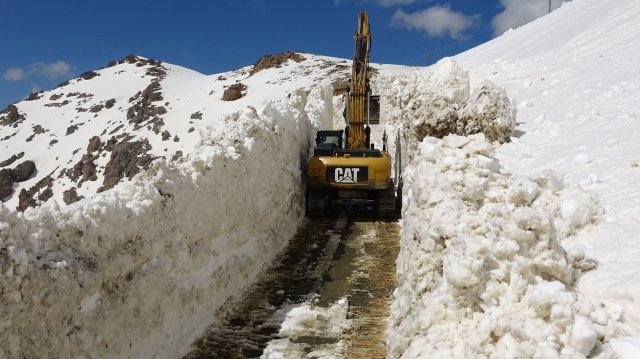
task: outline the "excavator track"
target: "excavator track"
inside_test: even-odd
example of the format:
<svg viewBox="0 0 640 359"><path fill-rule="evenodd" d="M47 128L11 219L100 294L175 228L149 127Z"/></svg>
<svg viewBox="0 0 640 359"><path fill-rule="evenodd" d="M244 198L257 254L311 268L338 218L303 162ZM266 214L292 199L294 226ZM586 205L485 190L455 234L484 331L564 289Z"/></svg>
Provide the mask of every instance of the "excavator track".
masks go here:
<svg viewBox="0 0 640 359"><path fill-rule="evenodd" d="M388 218L392 218L396 216L396 206L395 187L393 181L391 181L389 188L379 191L378 204L378 215L382 217Z"/></svg>
<svg viewBox="0 0 640 359"><path fill-rule="evenodd" d="M310 217L315 218L324 217L326 210L326 199L327 191L325 190L309 189L307 195L307 216Z"/></svg>

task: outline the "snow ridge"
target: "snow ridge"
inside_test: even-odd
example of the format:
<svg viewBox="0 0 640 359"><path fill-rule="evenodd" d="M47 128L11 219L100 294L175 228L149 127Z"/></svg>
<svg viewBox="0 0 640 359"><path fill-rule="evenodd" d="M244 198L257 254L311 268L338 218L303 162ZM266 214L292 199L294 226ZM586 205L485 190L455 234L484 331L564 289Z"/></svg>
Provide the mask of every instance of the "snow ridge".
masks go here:
<svg viewBox="0 0 640 359"><path fill-rule="evenodd" d="M332 86L325 85L314 88L307 96L305 91L295 91L285 100L267 102L260 109L248 108L225 117L222 126L201 128L201 139L194 152L177 162L158 159L134 178L96 196L62 209L53 198L37 208L29 208L23 214L0 205L0 242L3 273L0 277L3 298L0 310L0 348L10 357L73 357L118 358L143 357L172 358L185 354L191 344L214 319L213 312L252 282L265 264L269 263L294 232L304 213L304 184L299 164L306 162L317 129L330 127L332 115Z"/></svg>
<svg viewBox="0 0 640 359"><path fill-rule="evenodd" d="M570 198L587 213L597 215L602 211L595 196L576 187L563 187L556 175L549 173L531 179L500 172L498 162L493 158L494 150L483 134L464 137L450 135L441 140L429 137L419 144L418 152L404 174L405 187L402 244L397 264L398 287L392 309L388 338L389 358L468 358L473 357L496 358L585 358L593 349L599 336L616 337L626 332L622 325L595 311L594 306L573 291L573 283L580 275L580 261L587 261L582 253L574 253L575 257L565 252L560 242L573 231L591 226L595 218L590 215L587 221L573 221L564 217L563 198ZM554 221L559 220L569 227L557 234Z"/></svg>

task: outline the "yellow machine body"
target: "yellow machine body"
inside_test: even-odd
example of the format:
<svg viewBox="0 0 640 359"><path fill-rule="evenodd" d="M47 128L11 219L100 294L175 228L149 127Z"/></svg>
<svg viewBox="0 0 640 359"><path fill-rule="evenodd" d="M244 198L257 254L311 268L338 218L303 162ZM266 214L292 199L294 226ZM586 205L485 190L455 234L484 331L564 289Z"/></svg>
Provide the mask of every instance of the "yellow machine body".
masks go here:
<svg viewBox="0 0 640 359"><path fill-rule="evenodd" d="M390 167L391 159L389 153L384 150L382 157L372 158L345 155L349 157L312 157L308 163L308 188L342 190L380 190L389 188L390 184ZM366 167L366 174L362 171ZM346 172L350 169L350 173Z"/></svg>
<svg viewBox="0 0 640 359"><path fill-rule="evenodd" d="M358 19L358 30L354 33L355 47L349 90L346 94L347 98L345 111L346 131L329 130L325 131L318 131L316 141L317 145L314 151L314 155L308 162L307 171L308 177L307 182L308 190L307 215L322 215L330 194L339 191L368 191L379 204L379 213L394 215L394 184L391 179L391 156L386 150L386 133L382 149L374 149L370 144L369 112L373 103L370 91L368 75L369 67L369 52L371 48L371 34L366 12L360 12ZM376 103L375 108L379 109L379 97L375 95ZM343 146L343 131L345 133Z"/></svg>

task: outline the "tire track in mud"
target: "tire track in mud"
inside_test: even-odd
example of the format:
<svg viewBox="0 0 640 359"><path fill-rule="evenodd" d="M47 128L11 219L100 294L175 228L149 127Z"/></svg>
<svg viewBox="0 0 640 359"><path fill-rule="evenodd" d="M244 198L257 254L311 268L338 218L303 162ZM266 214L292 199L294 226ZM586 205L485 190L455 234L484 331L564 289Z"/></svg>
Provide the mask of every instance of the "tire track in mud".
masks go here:
<svg viewBox="0 0 640 359"><path fill-rule="evenodd" d="M193 344L192 350L184 359L225 358L259 358L270 343L276 340L283 341L278 333L283 320L277 320L279 310L309 303L314 307L328 308L343 297L348 298L349 304L347 315L353 325L338 337L320 333L298 336L284 340L288 349L283 352L285 358L315 358L314 353L332 351L340 341L346 345L346 358L386 358L386 332L393 291L396 287L395 264L399 249L399 225L395 222L381 222L374 216L359 208L343 206L326 219L306 219L288 245L273 261L271 267L263 272L255 283L235 305L227 309L222 324L211 328ZM344 357L344 344L335 357Z"/></svg>

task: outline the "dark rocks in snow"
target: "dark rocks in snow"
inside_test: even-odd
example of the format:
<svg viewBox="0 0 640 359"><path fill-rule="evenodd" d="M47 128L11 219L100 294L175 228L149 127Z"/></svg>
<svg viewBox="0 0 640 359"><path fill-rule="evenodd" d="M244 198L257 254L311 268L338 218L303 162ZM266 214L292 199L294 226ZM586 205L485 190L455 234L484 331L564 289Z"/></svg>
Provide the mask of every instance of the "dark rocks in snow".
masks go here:
<svg viewBox="0 0 640 359"><path fill-rule="evenodd" d="M183 152L179 150L172 156L171 160L172 162L178 160L178 159L183 157Z"/></svg>
<svg viewBox="0 0 640 359"><path fill-rule="evenodd" d="M57 85L56 88L61 88L70 84L70 81L68 80L66 81L65 81Z"/></svg>
<svg viewBox="0 0 640 359"><path fill-rule="evenodd" d="M192 127L190 129L189 127L188 133L190 133L196 130L194 129L196 128Z"/></svg>
<svg viewBox="0 0 640 359"><path fill-rule="evenodd" d="M10 105L4 109L0 114L0 126L5 126L17 124L25 120L25 115L19 113L18 108L14 105Z"/></svg>
<svg viewBox="0 0 640 359"><path fill-rule="evenodd" d="M34 125L32 129L35 135L36 134L41 134L47 132L46 128L45 130L41 125Z"/></svg>
<svg viewBox="0 0 640 359"><path fill-rule="evenodd" d="M54 144L58 143L58 140L54 139L55 140L50 141L49 146L53 146Z"/></svg>
<svg viewBox="0 0 640 359"><path fill-rule="evenodd" d="M78 128L78 126L76 125L71 125L73 126L69 126L66 131L66 136L67 136L75 132Z"/></svg>
<svg viewBox="0 0 640 359"><path fill-rule="evenodd" d="M224 91L222 99L224 101L234 101L246 95L241 92L245 91L247 87L243 84L242 83L238 83L230 86Z"/></svg>
<svg viewBox="0 0 640 359"><path fill-rule="evenodd" d="M155 158L146 153L152 148L147 139L140 141L118 143L113 148L110 159L105 168L103 186L98 189L98 193L112 188L125 177L130 180L143 169L146 170Z"/></svg>
<svg viewBox="0 0 640 359"><path fill-rule="evenodd" d="M33 134L27 138L26 141L27 142L31 142L35 136L35 134Z"/></svg>
<svg viewBox="0 0 640 359"><path fill-rule="evenodd" d="M97 136L93 136L89 141L89 146L88 144L87 151L88 153L92 153L98 150L100 147L101 142L99 137Z"/></svg>
<svg viewBox="0 0 640 359"><path fill-rule="evenodd" d="M38 92L30 93L28 97L24 100L26 101L30 101L37 100L43 97L42 93L44 92L42 91Z"/></svg>
<svg viewBox="0 0 640 359"><path fill-rule="evenodd" d="M51 103L43 105L46 107L61 107L66 105L70 103L70 101L66 100L61 103Z"/></svg>
<svg viewBox="0 0 640 359"><path fill-rule="evenodd" d="M135 102L127 111L127 118L132 124L139 125L144 122L149 120L155 116L157 116L167 113L166 109L162 106L155 107L152 103L163 99L160 91L161 87L159 81L154 81L143 91L138 93L128 101Z"/></svg>
<svg viewBox="0 0 640 359"><path fill-rule="evenodd" d="M108 109L112 108L116 102L116 100L115 99L111 99L107 101L106 100L105 107Z"/></svg>
<svg viewBox="0 0 640 359"><path fill-rule="evenodd" d="M64 96L63 94L55 94L49 97L50 100L55 101ZM69 95L66 96L69 97Z"/></svg>
<svg viewBox="0 0 640 359"><path fill-rule="evenodd" d="M4 161L0 162L0 167L4 167L8 166L12 164L16 161L24 156L24 152L22 152L17 155L13 155L8 159Z"/></svg>
<svg viewBox="0 0 640 359"><path fill-rule="evenodd" d="M127 63L132 64L136 63L139 59L136 55L130 54L131 55L127 55L124 59L119 61L118 63L120 64Z"/></svg>
<svg viewBox="0 0 640 359"><path fill-rule="evenodd" d="M110 68L116 66L118 63L115 61L110 61L108 64L107 68Z"/></svg>
<svg viewBox="0 0 640 359"><path fill-rule="evenodd" d="M14 182L22 182L27 180L35 173L36 169L35 162L28 160L23 162L18 165L12 170L13 174Z"/></svg>
<svg viewBox="0 0 640 359"><path fill-rule="evenodd" d="M63 192L63 201L68 205L84 199L84 196L78 196L76 187L73 187Z"/></svg>
<svg viewBox="0 0 640 359"><path fill-rule="evenodd" d="M124 127L124 125L122 124L118 126L113 130L109 132L109 135L111 135L115 133L120 130L120 129Z"/></svg>
<svg viewBox="0 0 640 359"><path fill-rule="evenodd" d="M13 185L14 181L13 172L11 169L2 169L0 172L0 201L2 201L13 194Z"/></svg>
<svg viewBox="0 0 640 359"><path fill-rule="evenodd" d="M250 76L262 70L275 67L277 68L281 67L281 65L289 60L292 60L299 63L307 59L297 53L290 51L286 52L275 55L266 55L259 59L254 65L249 75Z"/></svg>
<svg viewBox="0 0 640 359"><path fill-rule="evenodd" d="M92 71L87 71L78 76L78 79L89 80L101 75L99 73Z"/></svg>
<svg viewBox="0 0 640 359"><path fill-rule="evenodd" d="M173 141L175 142L179 142L180 140L178 136L179 135L175 135Z"/></svg>
<svg viewBox="0 0 640 359"><path fill-rule="evenodd" d="M89 112L94 113L100 112L104 107L104 105L100 104L92 106Z"/></svg>
<svg viewBox="0 0 640 359"><path fill-rule="evenodd" d="M22 189L19 195L19 204L16 208L18 211L23 212L29 207L36 207L40 203L46 202L50 198L53 196L52 185L53 187L53 179L50 175L45 177L28 190Z"/></svg>
<svg viewBox="0 0 640 359"><path fill-rule="evenodd" d="M202 113L198 111L199 112L196 112L192 114L191 113L190 119L195 119L202 120Z"/></svg>
<svg viewBox="0 0 640 359"><path fill-rule="evenodd" d="M85 98L89 98L95 96L92 94L83 93L79 94L77 98L80 99Z"/></svg>
<svg viewBox="0 0 640 359"><path fill-rule="evenodd" d="M165 141L169 139L170 138L170 134L166 129L162 134L162 141Z"/></svg>

